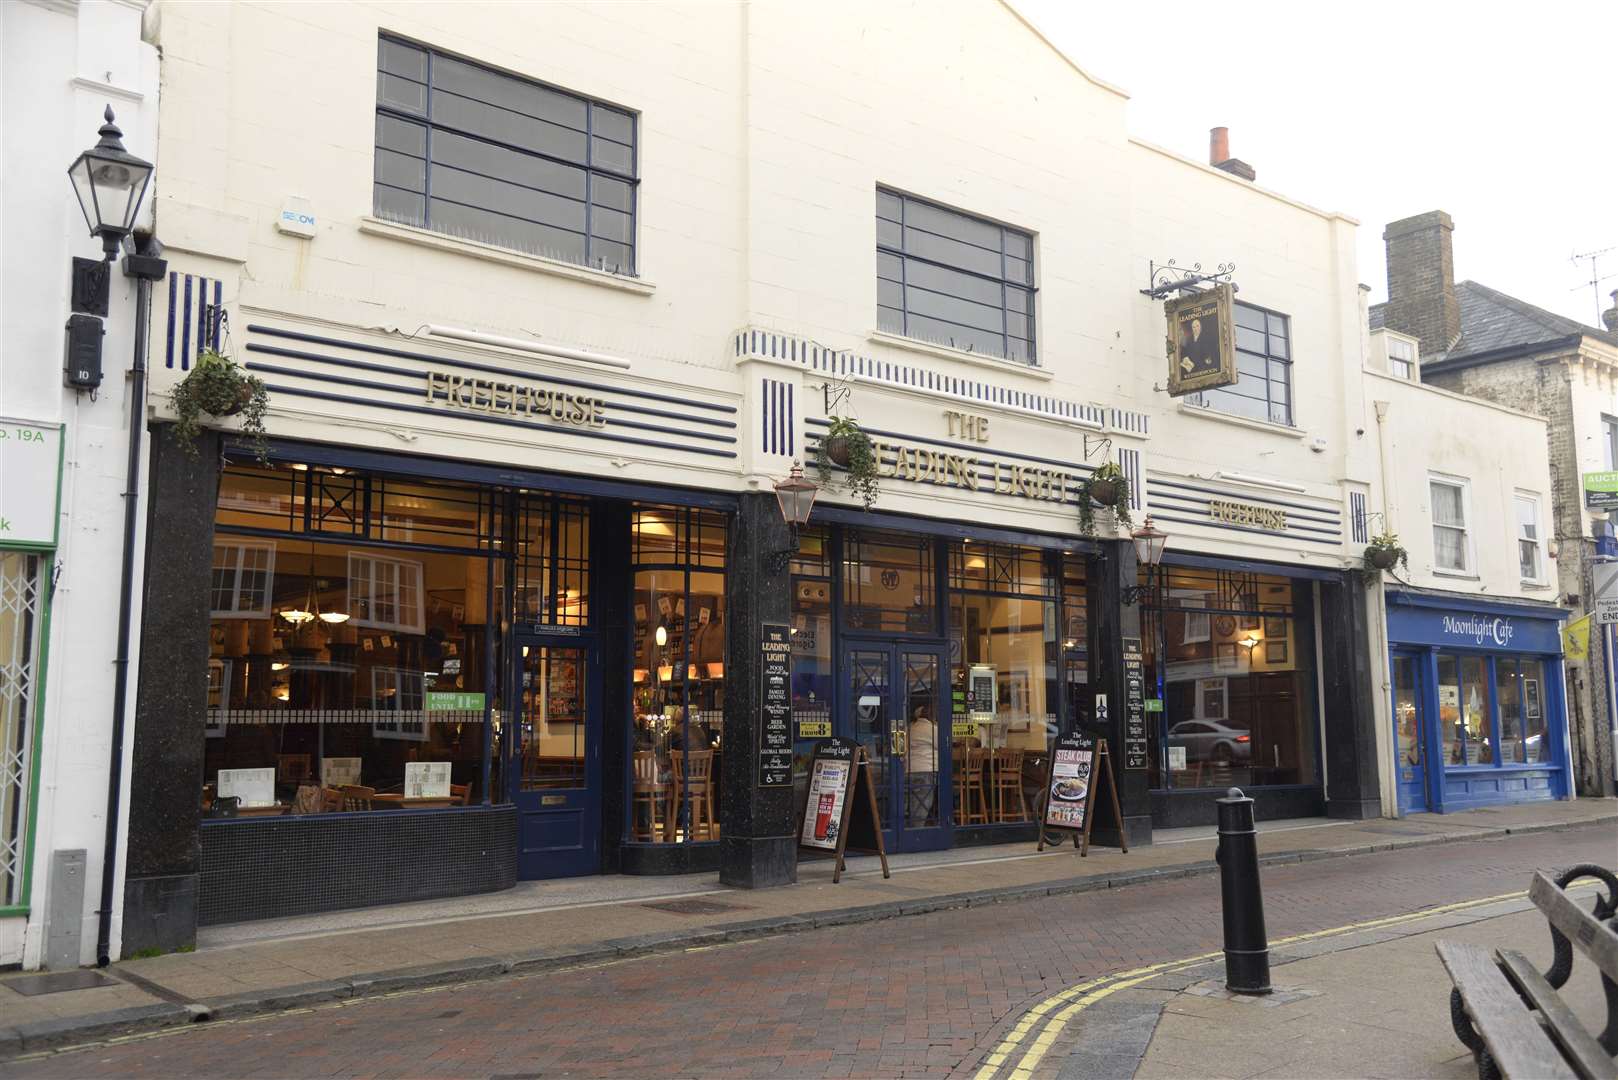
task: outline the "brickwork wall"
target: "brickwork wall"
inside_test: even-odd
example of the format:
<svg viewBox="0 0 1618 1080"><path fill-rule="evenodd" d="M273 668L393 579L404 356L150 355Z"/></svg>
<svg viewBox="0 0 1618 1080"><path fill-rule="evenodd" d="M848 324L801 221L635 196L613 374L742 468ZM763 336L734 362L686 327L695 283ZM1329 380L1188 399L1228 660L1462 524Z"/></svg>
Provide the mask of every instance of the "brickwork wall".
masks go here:
<svg viewBox="0 0 1618 1080"><path fill-rule="evenodd" d="M1453 222L1445 211L1434 211L1388 224L1383 235L1386 248L1389 300L1382 308L1386 327L1418 337L1422 356L1445 353L1460 333L1460 309L1455 292L1452 245Z"/></svg>

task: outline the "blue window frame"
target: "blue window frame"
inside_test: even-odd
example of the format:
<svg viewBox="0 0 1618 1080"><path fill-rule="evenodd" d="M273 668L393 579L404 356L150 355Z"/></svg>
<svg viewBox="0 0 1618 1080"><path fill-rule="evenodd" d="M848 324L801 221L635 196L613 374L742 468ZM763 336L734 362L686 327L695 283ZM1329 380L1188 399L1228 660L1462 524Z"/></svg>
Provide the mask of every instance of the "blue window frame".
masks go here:
<svg viewBox="0 0 1618 1080"><path fill-rule="evenodd" d="M879 187L876 194L879 328L884 331L928 342L1035 366L1033 241L1032 234Z"/></svg>
<svg viewBox="0 0 1618 1080"><path fill-rule="evenodd" d="M627 111L383 34L379 39L373 212L379 218L626 275L636 273L637 118Z"/></svg>
<svg viewBox="0 0 1618 1080"><path fill-rule="evenodd" d="M1190 398L1193 403L1216 411L1272 423L1294 426L1290 321L1288 316L1237 301L1234 308L1236 361L1239 377L1235 384L1200 392Z"/></svg>

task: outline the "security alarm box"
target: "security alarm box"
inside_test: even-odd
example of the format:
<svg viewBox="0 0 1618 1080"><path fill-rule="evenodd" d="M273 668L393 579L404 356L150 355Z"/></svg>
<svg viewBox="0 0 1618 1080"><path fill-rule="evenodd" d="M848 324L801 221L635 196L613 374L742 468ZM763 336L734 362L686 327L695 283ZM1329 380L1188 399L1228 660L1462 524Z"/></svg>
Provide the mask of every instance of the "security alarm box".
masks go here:
<svg viewBox="0 0 1618 1080"><path fill-rule="evenodd" d="M69 317L66 327L66 353L64 365L64 384L79 390L96 390L102 382L102 347L105 332L101 318L86 314L74 314Z"/></svg>

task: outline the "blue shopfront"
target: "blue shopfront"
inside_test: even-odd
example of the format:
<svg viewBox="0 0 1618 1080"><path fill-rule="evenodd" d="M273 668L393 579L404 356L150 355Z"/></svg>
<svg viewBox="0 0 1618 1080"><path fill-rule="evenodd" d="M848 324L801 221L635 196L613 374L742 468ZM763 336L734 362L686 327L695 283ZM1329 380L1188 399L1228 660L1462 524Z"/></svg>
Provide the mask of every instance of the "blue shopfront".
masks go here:
<svg viewBox="0 0 1618 1080"><path fill-rule="evenodd" d="M1554 606L1483 601L1451 595L1389 590L1387 604L1395 777L1400 812L1446 812L1507 803L1566 798L1569 792L1568 751L1560 626L1565 610Z"/></svg>

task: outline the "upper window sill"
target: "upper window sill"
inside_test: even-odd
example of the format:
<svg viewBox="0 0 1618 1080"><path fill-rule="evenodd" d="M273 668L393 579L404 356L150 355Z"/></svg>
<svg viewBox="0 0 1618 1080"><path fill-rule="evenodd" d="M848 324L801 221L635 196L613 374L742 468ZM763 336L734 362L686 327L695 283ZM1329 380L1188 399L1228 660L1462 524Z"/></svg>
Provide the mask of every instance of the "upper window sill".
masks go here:
<svg viewBox="0 0 1618 1080"><path fill-rule="evenodd" d="M1479 575L1468 570L1462 570L1443 568L1434 566L1431 571L1434 575L1455 578L1465 580L1480 580Z"/></svg>
<svg viewBox="0 0 1618 1080"><path fill-rule="evenodd" d="M1048 381L1054 378L1053 373L1040 367L946 346L938 345L879 330L872 330L868 336L870 342L886 345L936 357L967 363L991 369L1012 372Z"/></svg>
<svg viewBox="0 0 1618 1080"><path fill-rule="evenodd" d="M372 216L365 216L360 219L359 229L362 233L397 240L443 251L470 256L504 265L547 274L645 296L652 295L656 288L655 284L642 278L633 278L538 255L533 255L476 241L451 236L418 227L386 221Z"/></svg>
<svg viewBox="0 0 1618 1080"><path fill-rule="evenodd" d="M1204 418L1255 430L1269 432L1301 440L1307 437L1307 433L1294 426L1274 423L1225 413L1210 407L1192 405L1182 401L1177 404L1177 411L1182 414Z"/></svg>

